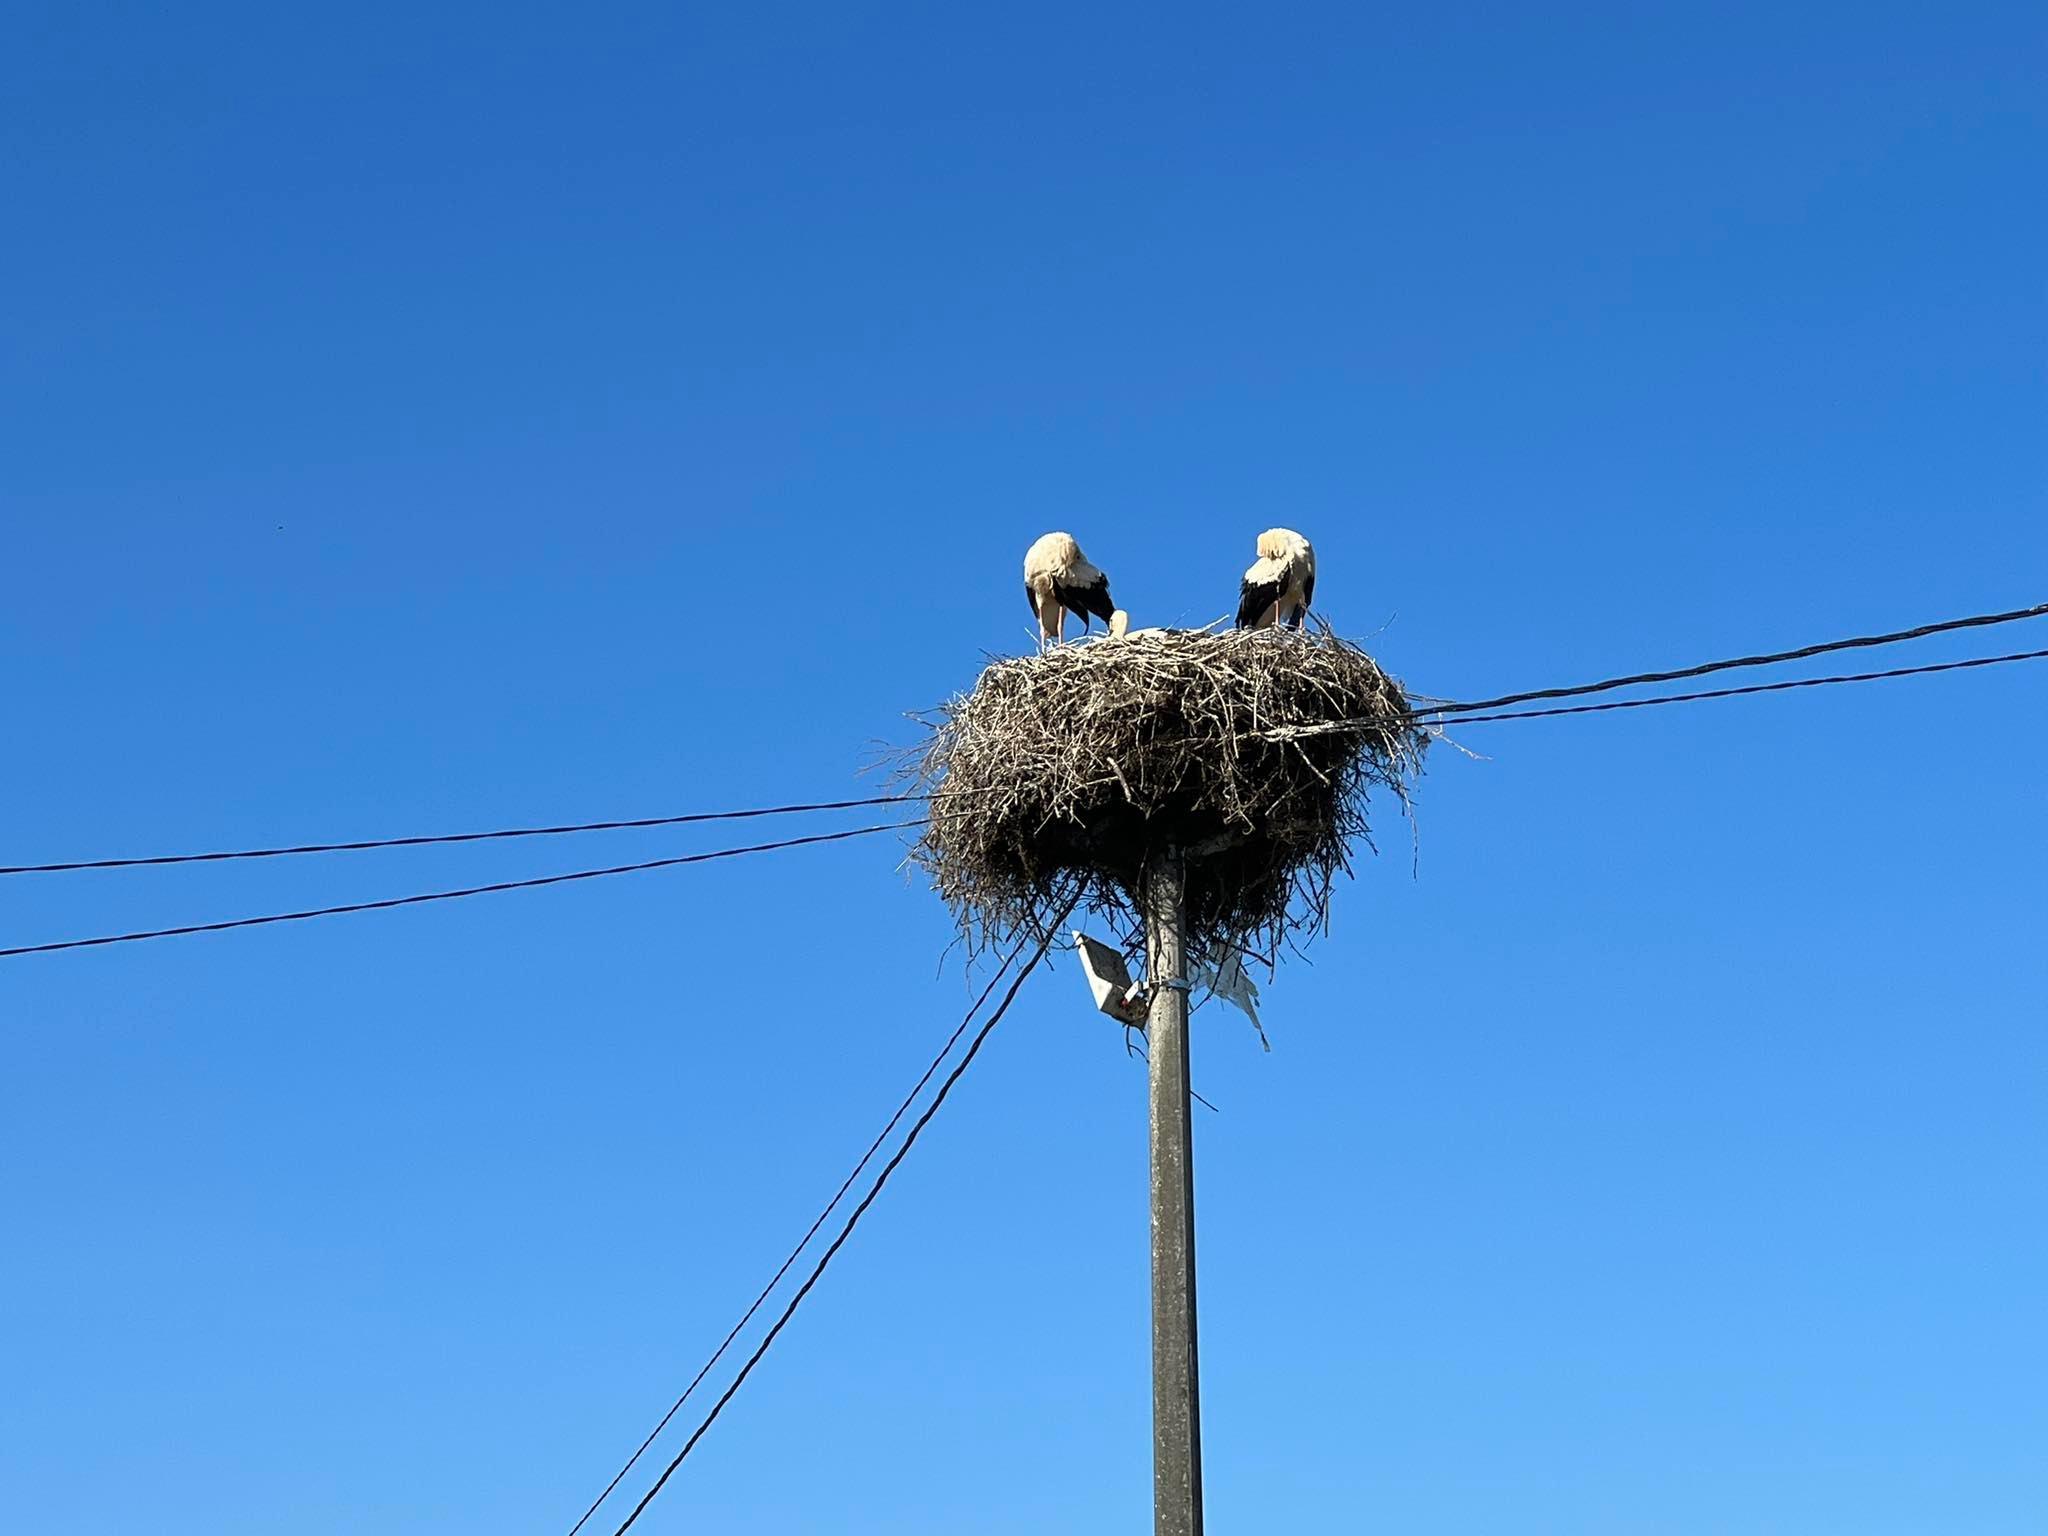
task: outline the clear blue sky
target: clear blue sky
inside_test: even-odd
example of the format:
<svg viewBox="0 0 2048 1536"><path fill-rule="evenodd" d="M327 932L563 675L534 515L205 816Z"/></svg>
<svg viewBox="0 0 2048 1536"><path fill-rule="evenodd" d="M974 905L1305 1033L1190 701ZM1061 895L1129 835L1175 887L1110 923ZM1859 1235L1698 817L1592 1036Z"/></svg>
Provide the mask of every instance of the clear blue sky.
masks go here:
<svg viewBox="0 0 2048 1536"><path fill-rule="evenodd" d="M870 749L1027 636L1016 561L1037 532L1071 528L1142 624L1221 614L1262 526L1298 526L1321 552L1320 607L1420 690L1469 697L2048 598L2047 23L2017 4L1673 8L589 7L14 7L0 26L0 368L4 862L673 811L856 793ZM1440 750L1422 790L1418 849L1391 815L1324 943L1267 989L1271 1056L1233 1016L1197 1019L1198 1149L1209 1492L1215 1530L2019 1536L2048 1519L2048 970L2044 670L2015 669L1465 734L1481 762ZM969 993L938 905L875 839L819 851L317 924L0 962L0 1499L10 1531L560 1533L696 1367L955 1021ZM1143 1074L1064 969L1036 981L819 1291L642 1528L653 1532L1126 1533L1149 1519ZM508 878L718 844L710 831L0 883L0 944ZM2019 629L1920 650L1930 660L2048 638Z"/></svg>

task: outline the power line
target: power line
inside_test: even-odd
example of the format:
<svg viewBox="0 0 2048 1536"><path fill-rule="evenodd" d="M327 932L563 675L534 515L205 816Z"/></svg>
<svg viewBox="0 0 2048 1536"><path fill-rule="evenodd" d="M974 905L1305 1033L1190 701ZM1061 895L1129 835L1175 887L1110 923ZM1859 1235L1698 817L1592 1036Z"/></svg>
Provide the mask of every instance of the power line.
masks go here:
<svg viewBox="0 0 2048 1536"><path fill-rule="evenodd" d="M576 1536L663 1431L777 1287L939 1069L1023 949L1022 941L1004 960L948 1039L797 1244L654 1428L567 1534Z"/></svg>
<svg viewBox="0 0 2048 1536"><path fill-rule="evenodd" d="M1464 715L1443 724L1461 726L1477 723L1568 716L1669 704L1777 692L1828 685L1866 682L1971 669L2012 662L2048 659L2048 649L1870 672L1835 675L1676 694L1652 696L1594 704L1488 714Z"/></svg>
<svg viewBox="0 0 2048 1536"><path fill-rule="evenodd" d="M477 831L208 851L195 853L58 861L0 867L1 876L264 859L337 852L550 837L597 831L642 829L896 805L928 800L931 796L919 792L652 817L603 820ZM1579 697L1631 686L1676 681L1732 669L1765 666L1853 649L1885 645L1939 634L2048 616L2048 604L1936 622L1876 635L1822 642L1785 651L1720 660L1680 669L1639 673L1580 685L1530 690L1475 701L1451 701L1411 709L1412 717L1456 715L1476 720L1484 713L1535 700ZM0 957L51 947L68 947L327 915L328 910L0 952ZM1270 733L1277 738L1303 737L1384 724L1383 721L1340 721ZM1947 669L1944 666L1829 679L1827 681L1859 681ZM554 881L659 866L666 860L550 879ZM1643 703L1726 696L1758 689L1677 696ZM1496 718L1529 718L1577 711L1524 712L1515 716L1484 714L1488 722ZM2031 652L1971 664L2031 658ZM450 897L512 886L446 893Z"/></svg>
<svg viewBox="0 0 2048 1536"><path fill-rule="evenodd" d="M631 1528L706 1433L787 1324L946 1099L951 1090L976 1057L994 1027L1002 1020L1022 985L1043 958L1065 912L1046 925L1039 944L994 1011L973 1038L964 1055L941 1084L932 1102L913 1124L901 1146L883 1168L878 1177L735 1378L613 1535L622 1536Z"/></svg>
<svg viewBox="0 0 2048 1536"><path fill-rule="evenodd" d="M744 856L923 826L922 820L868 826L765 843L463 888L237 919L0 949L0 958L118 944L183 935L214 932L457 899L499 892L527 889Z"/></svg>
<svg viewBox="0 0 2048 1536"><path fill-rule="evenodd" d="M1944 633L2048 616L2048 602L2027 608L1941 621L1888 633L1817 643L1786 651L1727 659L1674 670L1640 673L1581 685L1525 691L1476 701L1442 703L1413 710L1416 715L1456 713L1465 714L1539 700L1581 696L1632 686L1671 682L1733 669L1776 664L1846 650L1891 644Z"/></svg>
<svg viewBox="0 0 2048 1536"><path fill-rule="evenodd" d="M1462 727L1468 724L1569 716L1661 705L1769 693L1837 684L1850 684L1972 669L2013 662L2048 659L2048 649L1853 674L1841 674L1693 692L1653 696L1595 704L1458 716L1448 721L1419 721L1425 729ZM1284 741L1385 726L1385 719L1337 721L1300 727L1278 727L1261 734L1268 740Z"/></svg>
<svg viewBox="0 0 2048 1536"><path fill-rule="evenodd" d="M918 793L767 807L447 834L424 835L168 855L112 858L0 866L0 876L262 859L314 854L542 837L611 830L640 829L871 807L905 803L929 798Z"/></svg>

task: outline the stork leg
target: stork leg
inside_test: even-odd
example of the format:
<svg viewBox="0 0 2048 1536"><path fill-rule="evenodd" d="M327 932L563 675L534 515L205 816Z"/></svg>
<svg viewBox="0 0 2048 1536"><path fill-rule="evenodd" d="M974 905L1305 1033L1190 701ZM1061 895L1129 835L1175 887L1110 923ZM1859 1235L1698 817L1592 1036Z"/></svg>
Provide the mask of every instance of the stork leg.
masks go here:
<svg viewBox="0 0 2048 1536"><path fill-rule="evenodd" d="M1056 597L1048 593L1040 598L1038 611L1041 634L1040 639L1041 653L1062 637L1064 612Z"/></svg>

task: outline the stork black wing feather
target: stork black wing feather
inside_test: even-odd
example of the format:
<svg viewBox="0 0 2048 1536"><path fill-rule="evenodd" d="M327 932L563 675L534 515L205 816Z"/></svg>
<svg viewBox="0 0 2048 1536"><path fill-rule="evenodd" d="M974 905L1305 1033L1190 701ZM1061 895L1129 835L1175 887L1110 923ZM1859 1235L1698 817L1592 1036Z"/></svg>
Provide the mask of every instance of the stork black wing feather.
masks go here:
<svg viewBox="0 0 2048 1536"><path fill-rule="evenodd" d="M1072 613L1085 619L1091 615L1107 622L1113 617L1114 609L1110 596L1106 577L1099 577L1094 583L1085 587L1073 587L1055 583L1054 592L1059 601Z"/></svg>
<svg viewBox="0 0 2048 1536"><path fill-rule="evenodd" d="M1237 628L1250 627L1270 608L1277 602L1283 591L1283 582L1255 583L1247 577L1241 584L1241 600L1237 618Z"/></svg>

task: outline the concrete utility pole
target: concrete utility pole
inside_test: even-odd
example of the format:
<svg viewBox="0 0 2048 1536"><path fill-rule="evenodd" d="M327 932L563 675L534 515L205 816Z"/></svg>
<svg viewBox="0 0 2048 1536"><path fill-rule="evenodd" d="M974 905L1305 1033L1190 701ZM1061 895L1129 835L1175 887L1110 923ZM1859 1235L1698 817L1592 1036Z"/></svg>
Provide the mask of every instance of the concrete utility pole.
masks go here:
<svg viewBox="0 0 2048 1536"><path fill-rule="evenodd" d="M1148 861L1144 884L1147 947L1149 1102L1155 1536L1203 1536L1188 1026L1189 1002L1184 941L1186 859L1182 850L1170 849Z"/></svg>

